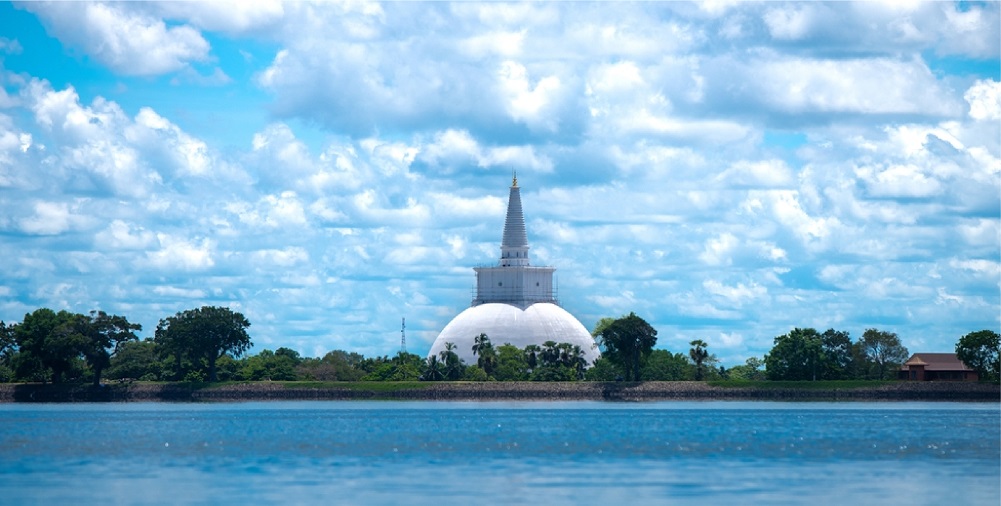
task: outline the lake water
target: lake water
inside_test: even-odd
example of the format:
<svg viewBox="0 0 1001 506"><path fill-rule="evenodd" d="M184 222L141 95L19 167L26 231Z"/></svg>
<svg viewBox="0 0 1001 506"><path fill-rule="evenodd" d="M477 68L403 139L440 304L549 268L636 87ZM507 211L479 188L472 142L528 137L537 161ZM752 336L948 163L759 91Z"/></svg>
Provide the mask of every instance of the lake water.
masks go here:
<svg viewBox="0 0 1001 506"><path fill-rule="evenodd" d="M944 504L998 505L1001 501L1001 407L995 403L784 403L750 402L571 403L369 402L284 402L216 404L141 403L24 405L0 403L0 504L254 504L265 503L404 504L678 504L751 503Z"/></svg>

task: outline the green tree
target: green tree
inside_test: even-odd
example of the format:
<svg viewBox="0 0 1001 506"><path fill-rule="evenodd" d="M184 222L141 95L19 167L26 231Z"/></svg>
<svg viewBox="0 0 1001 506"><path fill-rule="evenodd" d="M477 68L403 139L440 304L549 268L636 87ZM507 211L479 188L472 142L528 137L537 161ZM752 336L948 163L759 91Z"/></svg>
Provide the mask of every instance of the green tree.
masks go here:
<svg viewBox="0 0 1001 506"><path fill-rule="evenodd" d="M955 348L957 357L968 366L977 371L981 380L997 383L1001 380L1001 361L999 361L999 334L992 330L982 330L976 332L972 332L960 338L957 342Z"/></svg>
<svg viewBox="0 0 1001 506"><path fill-rule="evenodd" d="M178 370L181 356L188 356L196 365L204 360L207 371L207 381L217 381L216 364L220 357L228 353L238 358L253 345L246 330L251 324L240 312L234 312L227 308L204 306L197 309L187 310L165 319L161 319L156 331L156 339L161 342L177 356Z"/></svg>
<svg viewBox="0 0 1001 506"><path fill-rule="evenodd" d="M137 341L138 337L134 332L142 329L142 325L130 323L125 317L116 315L109 315L103 311L91 311L89 319L78 314L76 320L83 338L81 349L86 361L93 373L93 381L95 386L100 384L103 371L110 366L112 353L117 351L122 344L129 341Z"/></svg>
<svg viewBox="0 0 1001 506"><path fill-rule="evenodd" d="M463 381L486 381L490 380L490 376L480 367L478 365L466 366L462 378Z"/></svg>
<svg viewBox="0 0 1001 506"><path fill-rule="evenodd" d="M607 317L603 317L596 323L594 328L591 333L592 337L599 340L605 329L609 327L613 323L617 320L615 318Z"/></svg>
<svg viewBox="0 0 1001 506"><path fill-rule="evenodd" d="M630 314L614 321L603 329L600 335L600 344L604 349L602 354L621 368L626 380L640 381L640 367L642 358L650 354L656 342L657 331L644 320L631 312Z"/></svg>
<svg viewBox="0 0 1001 506"><path fill-rule="evenodd" d="M646 358L641 369L641 378L646 381L680 381L694 378L692 367L687 356L681 353L673 353L667 350L659 349L654 349Z"/></svg>
<svg viewBox="0 0 1001 506"><path fill-rule="evenodd" d="M515 346L507 343L496 348L497 361L497 365L493 372L494 378L499 381L525 381L528 377L528 365L525 352Z"/></svg>
<svg viewBox="0 0 1001 506"><path fill-rule="evenodd" d="M431 355L426 358L425 368L420 379L427 381L441 381L445 379L444 368L436 355Z"/></svg>
<svg viewBox="0 0 1001 506"><path fill-rule="evenodd" d="M568 343L566 354L566 365L572 368L576 375L576 380L583 380L587 369L590 365L587 360L583 350L579 345L569 345Z"/></svg>
<svg viewBox="0 0 1001 506"><path fill-rule="evenodd" d="M821 336L815 329L809 328L804 329L794 328L790 333L775 338L773 348L765 357L766 375L769 380L816 380L821 367L823 345Z"/></svg>
<svg viewBox="0 0 1001 506"><path fill-rule="evenodd" d="M452 381L458 380L462 378L464 370L463 364L461 359L455 351L456 347L454 343L446 342L444 345L444 350L440 351L439 353L445 379Z"/></svg>
<svg viewBox="0 0 1001 506"><path fill-rule="evenodd" d="M895 333L871 329L867 329L860 340L860 344L865 357L868 372L867 377L877 379L893 378L903 363L910 356L907 348L902 345L900 339Z"/></svg>
<svg viewBox="0 0 1001 506"><path fill-rule="evenodd" d="M22 323L15 327L15 340L21 353L17 366L17 376L24 378L34 377L38 373L42 374L49 373L53 384L62 382L64 374L71 370L75 361L78 361L85 341L86 323L84 316L63 311L57 313L47 308L40 308L31 313L26 314Z"/></svg>
<svg viewBox="0 0 1001 506"><path fill-rule="evenodd" d="M703 365L705 361L709 356L707 349L707 343L700 339L698 339L690 342L691 349L689 351L689 356L695 368L695 381L702 381L704 377Z"/></svg>
<svg viewBox="0 0 1001 506"><path fill-rule="evenodd" d="M486 333L482 333L474 337L474 344L471 348L473 355L476 356L486 347L492 346L489 338Z"/></svg>
<svg viewBox="0 0 1001 506"><path fill-rule="evenodd" d="M5 322L0 321L0 382L8 382L13 381L14 377L13 364L12 360L16 352L16 343L14 337L14 329L15 325L8 326Z"/></svg>
<svg viewBox="0 0 1001 506"><path fill-rule="evenodd" d="M16 323L8 326L4 321L0 320L0 360L6 361L13 353L16 349L16 343L14 333Z"/></svg>
<svg viewBox="0 0 1001 506"><path fill-rule="evenodd" d="M111 358L107 376L112 379L134 379L146 381L159 381L163 372L163 366L159 360L155 342L148 338L141 341L128 341L121 343Z"/></svg>
<svg viewBox="0 0 1001 506"><path fill-rule="evenodd" d="M525 346L524 355L529 371L533 371L539 366L539 360L542 350L540 346L533 344Z"/></svg>
<svg viewBox="0 0 1001 506"><path fill-rule="evenodd" d="M266 349L255 355L246 358L239 370L241 379L253 381L269 380L274 381L293 381L297 379L297 374L295 369L297 365L295 358L289 355L286 347L281 350L287 350L280 355L276 352Z"/></svg>
<svg viewBox="0 0 1001 506"><path fill-rule="evenodd" d="M303 359L296 369L297 375L301 379L320 381L356 381L366 374L360 367L361 363L365 360L363 356L355 352L349 352L342 350L332 350L319 359L311 358Z"/></svg>
<svg viewBox="0 0 1001 506"><path fill-rule="evenodd" d="M485 372L487 376L491 376L496 366L497 360L497 355L489 338L485 333L482 333L474 338L474 344L472 348L473 355L478 357L476 365Z"/></svg>
<svg viewBox="0 0 1001 506"><path fill-rule="evenodd" d="M731 367L729 370L730 379L746 381L758 381L766 379L764 372L760 370L765 364L764 360L757 357L750 357L745 362L745 364Z"/></svg>
<svg viewBox="0 0 1001 506"><path fill-rule="evenodd" d="M820 377L824 380L842 380L851 378L854 357L853 352L853 345L849 333L831 328L825 331L821 336L821 352Z"/></svg>
<svg viewBox="0 0 1001 506"><path fill-rule="evenodd" d="M592 366L585 371L585 381L599 381L604 382L622 380L622 370L605 356L601 356L596 360ZM651 356L659 350L654 350Z"/></svg>
<svg viewBox="0 0 1001 506"><path fill-rule="evenodd" d="M551 340L548 340L543 343L541 350L539 354L539 358L543 367L552 367L558 365L560 360L560 351L556 342Z"/></svg>
<svg viewBox="0 0 1001 506"><path fill-rule="evenodd" d="M413 381L420 379L422 366L424 361L421 357L415 354L401 351L391 360L394 366L392 374L389 379L391 381Z"/></svg>

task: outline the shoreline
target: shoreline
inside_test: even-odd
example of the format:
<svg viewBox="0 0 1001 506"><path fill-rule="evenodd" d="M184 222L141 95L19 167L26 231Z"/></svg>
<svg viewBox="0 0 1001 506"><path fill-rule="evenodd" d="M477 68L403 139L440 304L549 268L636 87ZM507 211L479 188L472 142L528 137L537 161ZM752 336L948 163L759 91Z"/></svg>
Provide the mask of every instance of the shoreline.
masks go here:
<svg viewBox="0 0 1001 506"><path fill-rule="evenodd" d="M799 383L794 385L759 383L748 384L730 383L721 385L696 382L386 382L256 382L213 384L132 382L101 385L0 384L0 403L131 402L229 402L283 400L382 400L507 401L513 400L633 402L675 400L858 401L914 401L1001 402L1001 386L993 384L949 382L901 382L859 386L857 382L841 386L834 382L825 382L815 387Z"/></svg>

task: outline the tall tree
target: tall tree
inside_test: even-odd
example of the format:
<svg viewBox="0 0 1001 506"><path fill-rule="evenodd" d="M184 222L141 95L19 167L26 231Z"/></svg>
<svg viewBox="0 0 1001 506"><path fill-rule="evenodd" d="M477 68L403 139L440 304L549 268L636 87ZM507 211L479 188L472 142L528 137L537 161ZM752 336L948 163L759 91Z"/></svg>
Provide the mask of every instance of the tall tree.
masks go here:
<svg viewBox="0 0 1001 506"><path fill-rule="evenodd" d="M116 315L109 315L103 311L91 311L89 319L85 317L85 328L82 352L93 373L93 381L95 386L100 384L102 373L111 363L112 352L117 352L121 344L130 341L137 341L138 337L134 332L142 329L141 325L130 323L125 317Z"/></svg>
<svg viewBox="0 0 1001 506"><path fill-rule="evenodd" d="M769 380L815 380L822 369L823 349L822 336L813 328L795 328L787 334L775 337L773 349L765 356L766 375Z"/></svg>
<svg viewBox="0 0 1001 506"><path fill-rule="evenodd" d="M13 364L13 358L17 348L14 336L15 324L9 325L0 320L0 382L5 382L12 381L14 377Z"/></svg>
<svg viewBox="0 0 1001 506"><path fill-rule="evenodd" d="M709 354L707 350L707 343L700 339L689 342L692 347L689 352L689 356L692 362L695 366L695 381L701 381L704 376L703 365L704 361L708 358Z"/></svg>
<svg viewBox="0 0 1001 506"><path fill-rule="evenodd" d="M656 342L657 331L644 320L631 312L630 314L614 321L603 329L600 335L600 341L605 350L604 355L623 370L626 380L640 381L640 373L641 359L650 354Z"/></svg>
<svg viewBox="0 0 1001 506"><path fill-rule="evenodd" d="M0 321L0 360L6 360L16 347L16 343L14 337L14 330L16 326L13 324L8 326L4 321Z"/></svg>
<svg viewBox="0 0 1001 506"><path fill-rule="evenodd" d="M593 338L598 339L602 334L606 328L615 322L616 318L606 317L602 317L596 324L594 328L591 333Z"/></svg>
<svg viewBox="0 0 1001 506"><path fill-rule="evenodd" d="M32 377L41 372L50 372L52 383L60 383L65 373L71 369L74 361L79 359L85 338L86 328L85 316L64 311L57 313L47 308L40 308L31 313L26 314L22 323L15 327L15 339L22 356L18 358L17 373L19 377Z"/></svg>
<svg viewBox="0 0 1001 506"><path fill-rule="evenodd" d="M464 371L462 361L455 351L456 345L451 342L447 342L443 344L445 349L439 352L440 358L444 371L445 379L453 381L461 379Z"/></svg>
<svg viewBox="0 0 1001 506"><path fill-rule="evenodd" d="M821 379L828 380L837 380L848 379L851 373L853 359L852 342L849 333L830 328L821 335L822 350Z"/></svg>
<svg viewBox="0 0 1001 506"><path fill-rule="evenodd" d="M524 347L524 356L529 371L535 370L539 364L539 359L542 349L539 345L531 344Z"/></svg>
<svg viewBox="0 0 1001 506"><path fill-rule="evenodd" d="M477 366L483 370L489 377L495 368L497 360L497 355L489 338L484 332L474 338L474 344L472 348L473 355L477 357Z"/></svg>
<svg viewBox="0 0 1001 506"><path fill-rule="evenodd" d="M436 355L432 355L427 357L424 371L421 376L421 379L428 381L440 381L445 379L443 368L441 363Z"/></svg>
<svg viewBox="0 0 1001 506"><path fill-rule="evenodd" d="M474 356L476 356L486 347L491 346L490 340L486 333L482 333L474 337L474 344L471 349Z"/></svg>
<svg viewBox="0 0 1001 506"><path fill-rule="evenodd" d="M551 367L555 366L559 363L560 353L558 345L555 341L550 340L543 343L540 355L541 362L543 367Z"/></svg>
<svg viewBox="0 0 1001 506"><path fill-rule="evenodd" d="M902 345L900 339L895 333L882 331L872 328L865 331L859 342L864 353L868 366L868 377L878 379L892 378L895 373L909 356L907 348Z"/></svg>
<svg viewBox="0 0 1001 506"><path fill-rule="evenodd" d="M992 330L983 330L972 332L960 338L957 342L955 348L957 357L968 366L977 371L982 381L1000 382L1001 376L1001 360L999 360L999 339L999 334Z"/></svg>
<svg viewBox="0 0 1001 506"><path fill-rule="evenodd" d="M157 339L167 343L177 355L178 365L183 354L198 362L203 358L207 365L208 381L217 381L216 370L216 363L221 356L228 353L238 357L248 350L253 345L246 330L251 324L241 313L225 308L211 306L204 306L200 308L184 311L160 321L157 330Z"/></svg>

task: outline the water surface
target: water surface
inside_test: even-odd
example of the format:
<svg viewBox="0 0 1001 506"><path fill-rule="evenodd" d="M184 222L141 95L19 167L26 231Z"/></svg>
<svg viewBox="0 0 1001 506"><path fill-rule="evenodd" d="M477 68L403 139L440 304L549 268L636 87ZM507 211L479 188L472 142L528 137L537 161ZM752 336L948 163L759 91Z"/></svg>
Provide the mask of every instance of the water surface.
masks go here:
<svg viewBox="0 0 1001 506"><path fill-rule="evenodd" d="M996 404L960 403L840 403L670 402L627 404L592 402L321 402L311 401L214 404L123 403L107 404L0 405L0 495L4 504L105 503L123 504L318 503L381 504L491 503L522 504L527 502L609 504L760 502L794 504L824 502L865 504L911 502L995 505L1001 503L1001 408Z"/></svg>

